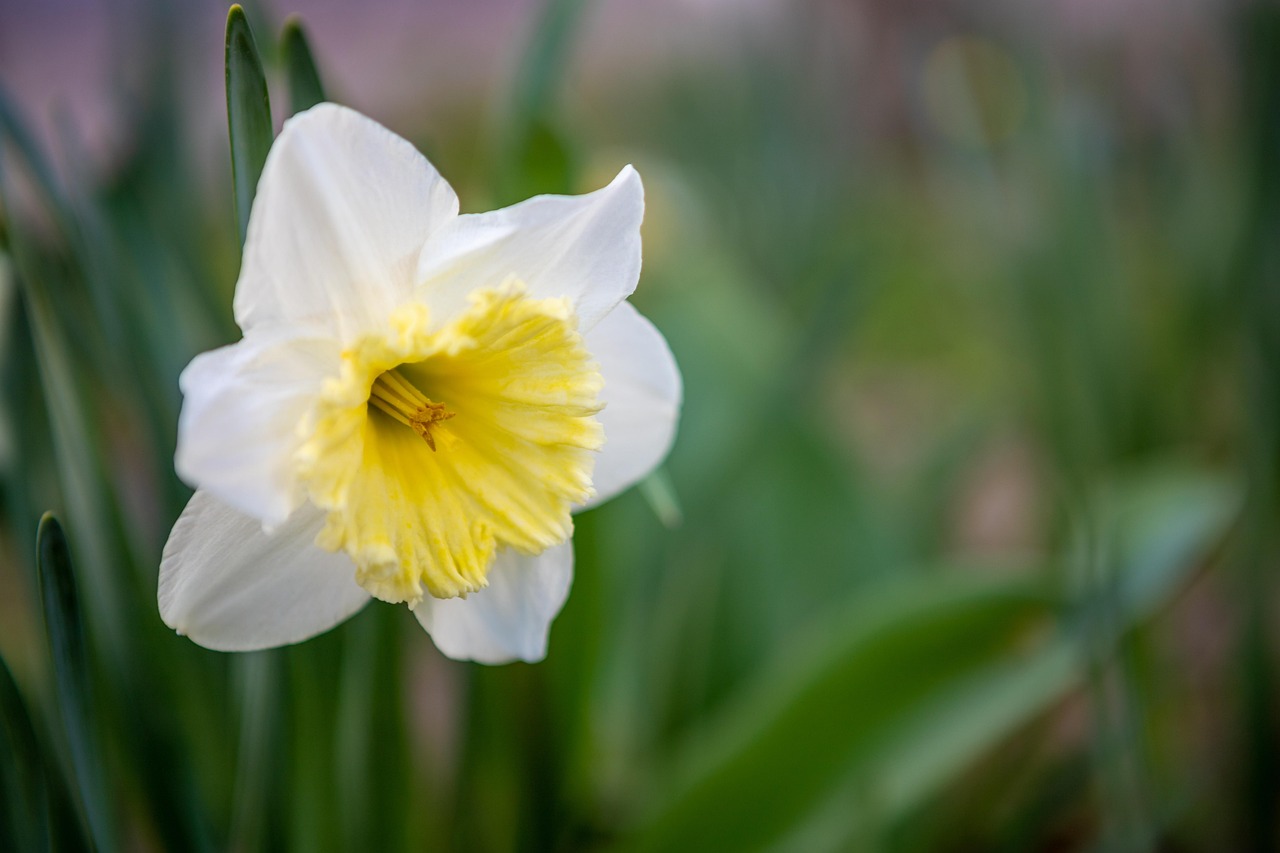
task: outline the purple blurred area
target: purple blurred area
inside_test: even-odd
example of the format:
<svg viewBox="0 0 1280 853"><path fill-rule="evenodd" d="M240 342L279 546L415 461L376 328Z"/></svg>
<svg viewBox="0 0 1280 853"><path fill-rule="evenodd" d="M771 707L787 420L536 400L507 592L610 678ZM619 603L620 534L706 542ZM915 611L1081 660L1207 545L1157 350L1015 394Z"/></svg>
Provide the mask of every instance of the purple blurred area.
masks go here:
<svg viewBox="0 0 1280 853"><path fill-rule="evenodd" d="M202 161L223 156L225 127L222 62L225 4L208 0L163 4L93 0L47 0L39 3L0 1L0 86L17 103L48 149L58 151L59 123L66 121L92 156L109 161L128 142L129 110L144 87L156 84L140 64L148 37L165 38L180 61L181 79L163 82L178 86ZM267 21L276 32L287 15L299 13L330 87L338 98L402 132L413 132L434 108L447 103L491 104L499 101L518 63L541 4L508 0L478 3L461 0L373 0L359 4L334 0L304 0L292 3L245 4L253 22ZM571 94L628 85L678 61L709 62L747 26L763 33L773 27L784 6L779 0L662 0L650 3L609 0L588 11L568 89Z"/></svg>
<svg viewBox="0 0 1280 853"><path fill-rule="evenodd" d="M1059 86L1118 85L1134 126L1186 121L1189 95L1229 92L1221 24L1239 4L1234 0L1068 0L1031 4L1007 0L967 3L950 0L785 3L780 0L604 0L588 7L563 96L567 109L609 108L675 68L716 72L745 45L756 51L784 45L813 75L813 91L796 94L823 99L830 110L847 112L861 139L894 143L917 121L920 101L928 112L929 75L946 74L946 56L937 68L936 50L949 39L974 34L1015 58L1029 51L1047 53L1062 75ZM223 4L208 0L163 4L93 0L0 1L0 83L50 144L59 115L65 115L92 154L107 159L122 146L131 99L152 82L141 67L142 39L164 37L182 60L179 87L202 159L222 154L225 120L222 96ZM500 0L494 2L378 0L357 4L335 0L250 4L251 20L266 21L277 29L287 14L300 14L336 97L403 132L413 132L442 104L467 103L499 111L541 4Z"/></svg>

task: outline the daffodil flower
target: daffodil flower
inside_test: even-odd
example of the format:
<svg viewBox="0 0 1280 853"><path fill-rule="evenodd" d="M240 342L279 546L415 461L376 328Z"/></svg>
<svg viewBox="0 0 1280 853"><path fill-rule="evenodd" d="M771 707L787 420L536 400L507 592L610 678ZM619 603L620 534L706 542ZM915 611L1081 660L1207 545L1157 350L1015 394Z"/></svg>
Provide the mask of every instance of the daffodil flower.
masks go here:
<svg viewBox="0 0 1280 853"><path fill-rule="evenodd" d="M573 572L572 513L628 488L661 461L673 440L681 393L680 375L664 339L628 302L641 268L642 185L631 166L604 188L583 196L543 196L491 213L460 215L455 192L411 144L355 111L325 103L289 120L268 155L252 211L233 307L243 339L195 358L182 374L177 470L197 490L170 534L162 557L158 599L164 622L204 647L244 651L298 642L329 629L375 599L407 605L441 650L451 657L492 663L545 656L549 624L566 600Z"/></svg>

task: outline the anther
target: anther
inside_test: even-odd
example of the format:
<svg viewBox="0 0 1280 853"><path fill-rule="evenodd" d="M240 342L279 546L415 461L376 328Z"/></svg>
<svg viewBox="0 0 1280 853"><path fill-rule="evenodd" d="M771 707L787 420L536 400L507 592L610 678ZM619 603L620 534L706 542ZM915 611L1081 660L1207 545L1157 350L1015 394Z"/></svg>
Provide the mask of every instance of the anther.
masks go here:
<svg viewBox="0 0 1280 853"><path fill-rule="evenodd" d="M389 416L412 429L423 438L433 452L437 449L431 429L435 424L454 417L455 413L448 411L444 404L433 402L393 369L379 375L371 388L369 402Z"/></svg>

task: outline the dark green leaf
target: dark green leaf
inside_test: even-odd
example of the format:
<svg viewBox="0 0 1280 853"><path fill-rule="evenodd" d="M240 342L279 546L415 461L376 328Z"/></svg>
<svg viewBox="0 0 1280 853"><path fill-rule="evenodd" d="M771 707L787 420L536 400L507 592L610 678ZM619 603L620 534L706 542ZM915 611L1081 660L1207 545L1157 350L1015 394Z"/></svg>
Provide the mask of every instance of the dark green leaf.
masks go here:
<svg viewBox="0 0 1280 853"><path fill-rule="evenodd" d="M0 813L5 817L0 823L0 847L11 850L46 850L49 846L49 816L45 772L31 717L16 683L4 659L0 657Z"/></svg>
<svg viewBox="0 0 1280 853"><path fill-rule="evenodd" d="M76 536L85 558L85 578L95 618L96 639L113 664L124 658L121 622L122 596L109 558L114 547L112 508L97 444L88 424L92 423L89 396L81 393L75 364L52 286L62 272L48 259L17 219L9 223L8 238L35 354L43 400L47 409L62 498L77 524ZM14 188L12 176L0 167L0 206L13 210ZM0 166L8 162L0 156Z"/></svg>
<svg viewBox="0 0 1280 853"><path fill-rule="evenodd" d="M93 692L75 577L67 542L61 526L53 515L47 513L41 520L37 536L37 566L47 639L53 666L55 694L80 803L90 836L98 850L114 850L110 828L110 811L105 791L94 713Z"/></svg>
<svg viewBox="0 0 1280 853"><path fill-rule="evenodd" d="M282 59L287 76L290 114L296 114L326 100L323 85L299 17L295 15L285 21L281 39Z"/></svg>
<svg viewBox="0 0 1280 853"><path fill-rule="evenodd" d="M229 9L226 29L225 72L228 118L236 212L241 242L245 239L254 193L273 139L273 128L267 86L262 64L244 11L238 3Z"/></svg>

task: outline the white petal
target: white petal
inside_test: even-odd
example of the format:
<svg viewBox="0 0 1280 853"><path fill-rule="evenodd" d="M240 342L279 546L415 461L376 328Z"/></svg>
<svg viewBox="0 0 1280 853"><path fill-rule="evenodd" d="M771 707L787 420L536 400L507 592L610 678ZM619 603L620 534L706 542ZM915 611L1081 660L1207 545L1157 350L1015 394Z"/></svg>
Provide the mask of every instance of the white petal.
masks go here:
<svg viewBox="0 0 1280 853"><path fill-rule="evenodd" d="M410 296L418 253L431 233L457 216L458 202L453 190L414 146L377 123L349 109L323 103L288 120L271 148L256 192L234 304L235 319L242 329L284 323L321 324L346 340L385 321L390 312Z"/></svg>
<svg viewBox="0 0 1280 853"><path fill-rule="evenodd" d="M497 287L512 276L524 282L534 297L569 297L574 303L582 331L589 329L636 288L641 266L640 226L644 209L643 188L638 173L627 165L607 187L581 196L540 196L498 211L460 216L434 234L422 251L418 272L419 297L448 317L466 307L468 294L479 288Z"/></svg>
<svg viewBox="0 0 1280 853"><path fill-rule="evenodd" d="M567 597L573 574L573 551L571 541L551 548L536 557L525 557L508 550L499 552L490 570L488 587L463 599L425 599L413 611L442 653L451 658L493 664L520 660L535 662L545 657L550 623L562 607Z"/></svg>
<svg viewBox="0 0 1280 853"><path fill-rule="evenodd" d="M180 420L176 464L179 475L193 487L209 490L227 503L269 525L283 522L300 501L292 457L299 441L297 427L326 377L338 374L340 358L339 344L328 339L290 338L269 331L254 331L237 343L197 356L179 377L184 399Z"/></svg>
<svg viewBox="0 0 1280 853"><path fill-rule="evenodd" d="M593 478L596 495L586 506L593 506L610 498L646 476L665 458L673 443L682 400L682 380L674 358L662 334L628 302L620 304L585 336L587 348L598 361L604 381L601 399L605 406L598 417L604 427L605 443L597 458Z"/></svg>
<svg viewBox="0 0 1280 853"><path fill-rule="evenodd" d="M258 522L224 505L207 492L197 491L176 523L165 546L160 571L158 598L161 616L167 625L203 646L224 651L248 651L299 642L329 629L356 613L370 597L355 581L355 568L345 554L325 551L312 543L324 520L323 513L307 504L270 535L263 533Z"/></svg>

